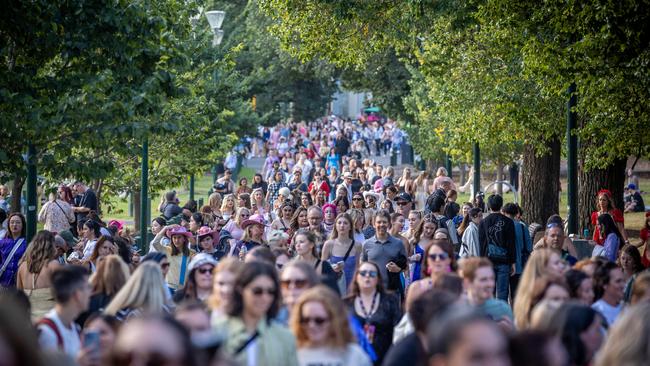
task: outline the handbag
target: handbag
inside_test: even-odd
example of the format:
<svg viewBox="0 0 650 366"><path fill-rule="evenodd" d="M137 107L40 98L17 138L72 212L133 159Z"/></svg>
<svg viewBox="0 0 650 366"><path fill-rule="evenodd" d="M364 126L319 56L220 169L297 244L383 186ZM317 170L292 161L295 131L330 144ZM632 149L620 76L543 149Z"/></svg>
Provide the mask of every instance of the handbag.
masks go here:
<svg viewBox="0 0 650 366"><path fill-rule="evenodd" d="M337 285L341 296L345 296L347 293L347 282L345 274L345 268L342 268L337 279ZM353 247L354 247L355 241L353 240L348 249L342 261L343 262L345 267L345 263L349 256Z"/></svg>
<svg viewBox="0 0 650 366"><path fill-rule="evenodd" d="M509 259L508 254L506 249L496 244L492 243L488 243L487 250L487 256L492 262L497 263L507 263Z"/></svg>

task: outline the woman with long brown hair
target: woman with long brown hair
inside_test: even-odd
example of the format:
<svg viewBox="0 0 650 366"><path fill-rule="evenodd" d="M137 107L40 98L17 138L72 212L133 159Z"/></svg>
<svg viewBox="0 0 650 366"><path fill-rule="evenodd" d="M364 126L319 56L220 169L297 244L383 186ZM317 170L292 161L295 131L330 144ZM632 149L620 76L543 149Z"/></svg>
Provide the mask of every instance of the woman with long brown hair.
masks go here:
<svg viewBox="0 0 650 366"><path fill-rule="evenodd" d="M126 283L130 276L130 271L128 265L119 255L112 254L105 257L98 263L96 271L91 277L89 281L91 286L92 294L90 298L88 309L85 313L81 314L77 320L78 324L83 325L86 321L89 315L102 310L109 304L112 299Z"/></svg>
<svg viewBox="0 0 650 366"><path fill-rule="evenodd" d="M598 217L603 214L609 214L613 219L625 243L628 244L628 239L624 224L624 217L622 211L616 207L611 192L606 189L602 189L597 193L596 210L592 212L591 218L591 222L593 226L593 239L598 246L602 246L606 238L600 236L600 229L598 223Z"/></svg>
<svg viewBox="0 0 650 366"><path fill-rule="evenodd" d="M25 290L25 292L29 297L32 304L32 314L39 317L45 314L54 305L50 291L51 284L50 279L51 272L60 266L57 260L57 251L54 243L55 239L54 233L44 230L40 230L36 235L28 247L20 262L17 274L17 288Z"/></svg>

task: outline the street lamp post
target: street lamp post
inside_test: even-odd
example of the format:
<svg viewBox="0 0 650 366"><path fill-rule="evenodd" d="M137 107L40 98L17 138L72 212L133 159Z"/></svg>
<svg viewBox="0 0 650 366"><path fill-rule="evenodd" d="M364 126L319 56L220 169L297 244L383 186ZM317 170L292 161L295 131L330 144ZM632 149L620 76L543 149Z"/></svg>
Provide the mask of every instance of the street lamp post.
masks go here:
<svg viewBox="0 0 650 366"><path fill-rule="evenodd" d="M577 126L577 117L574 109L577 102L577 98L575 94L576 90L576 86L573 82L568 89L569 99L567 103L567 139L568 143L567 164L568 186L567 192L568 212L568 234L574 234L578 232L578 200L577 193L578 191L577 164L578 137L574 134Z"/></svg>
<svg viewBox="0 0 650 366"><path fill-rule="evenodd" d="M480 153L480 147L478 142L475 142L473 146L473 164L474 168L473 185L473 190L471 200L473 201L477 193L481 191L481 184L480 180L481 180L480 166L481 162Z"/></svg>
<svg viewBox="0 0 650 366"><path fill-rule="evenodd" d="M27 242L30 242L36 232L37 226L37 215L36 211L37 201L37 171L35 159L36 159L36 150L34 145L30 143L28 146L27 157L26 155L27 171L27 208L26 212L27 214L26 221L27 225L26 230L26 238Z"/></svg>
<svg viewBox="0 0 650 366"><path fill-rule="evenodd" d="M143 139L142 150L141 175L141 184L140 207L140 248L146 253L145 246L148 241L148 237L147 233L148 229L148 211L150 206L148 196L148 136L145 135Z"/></svg>

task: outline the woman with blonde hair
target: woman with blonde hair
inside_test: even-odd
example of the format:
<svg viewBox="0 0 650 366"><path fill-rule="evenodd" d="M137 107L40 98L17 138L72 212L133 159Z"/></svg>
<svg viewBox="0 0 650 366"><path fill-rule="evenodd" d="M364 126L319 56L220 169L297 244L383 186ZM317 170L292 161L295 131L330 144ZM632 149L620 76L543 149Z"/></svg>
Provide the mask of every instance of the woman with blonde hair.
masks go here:
<svg viewBox="0 0 650 366"><path fill-rule="evenodd" d="M650 303L643 303L629 308L621 316L610 330L605 344L596 358L596 366L622 365L629 366L639 366L646 365L650 359L650 323L646 320L650 318Z"/></svg>
<svg viewBox="0 0 650 366"><path fill-rule="evenodd" d="M212 294L207 301L208 305L212 311L212 318L214 318L225 314L231 300L235 281L237 275L243 266L243 262L240 261L233 257L227 257L219 261L213 272L213 285Z"/></svg>
<svg viewBox="0 0 650 366"><path fill-rule="evenodd" d="M219 192L215 192L211 194L210 195L208 199L208 204L211 209L211 211L214 215L221 216L222 216L221 209L222 201L222 197L220 193Z"/></svg>
<svg viewBox="0 0 650 366"><path fill-rule="evenodd" d="M358 345L351 331L344 304L334 292L323 286L317 286L304 292L299 298L290 319L290 328L296 339L298 363L302 365L322 364L361 365L367 366L371 365L370 359Z"/></svg>
<svg viewBox="0 0 650 366"><path fill-rule="evenodd" d="M133 274L108 305L104 312L106 314L115 316L120 320L126 320L144 315L164 315L170 312L166 302L166 289L160 266L152 262L145 262L140 265Z"/></svg>
<svg viewBox="0 0 650 366"><path fill-rule="evenodd" d="M228 221L228 223L222 229L229 232L233 238L237 241L242 239L244 232L242 227L242 223L249 218L252 214L248 208L244 207L240 207L237 211L235 218Z"/></svg>
<svg viewBox="0 0 650 366"><path fill-rule="evenodd" d="M51 284L50 279L50 273L60 266L57 257L57 251L54 243L55 239L54 233L44 230L40 230L36 235L28 247L18 266L17 277L17 288L25 290L25 292L29 297L32 304L32 313L36 316L42 316L54 305L50 291Z"/></svg>
<svg viewBox="0 0 650 366"><path fill-rule="evenodd" d="M427 197L429 196L430 173L426 170L421 172L413 182L415 194L416 210L424 210Z"/></svg>
<svg viewBox="0 0 650 366"><path fill-rule="evenodd" d="M76 322L82 326L91 314L103 310L126 283L130 276L130 272L129 267L123 259L118 255L112 254L105 257L98 263L96 271L89 279L92 293L89 302L88 310L80 315Z"/></svg>
<svg viewBox="0 0 650 366"><path fill-rule="evenodd" d="M559 252L552 249L542 248L534 251L527 262L518 285L513 308L516 326L520 329L528 328L530 312L534 301L533 296L533 290L538 279L549 273L558 274L563 273L564 265L561 260Z"/></svg>
<svg viewBox="0 0 650 366"><path fill-rule="evenodd" d="M403 171L401 177L397 180L396 185L401 189L399 190L408 193L412 198L415 194L416 186L414 185L414 181L411 175L411 168L407 167Z"/></svg>
<svg viewBox="0 0 650 366"><path fill-rule="evenodd" d="M227 194L223 199L223 201L220 210L224 219L227 220L231 219L231 217L235 215L237 211L235 195L233 194Z"/></svg>

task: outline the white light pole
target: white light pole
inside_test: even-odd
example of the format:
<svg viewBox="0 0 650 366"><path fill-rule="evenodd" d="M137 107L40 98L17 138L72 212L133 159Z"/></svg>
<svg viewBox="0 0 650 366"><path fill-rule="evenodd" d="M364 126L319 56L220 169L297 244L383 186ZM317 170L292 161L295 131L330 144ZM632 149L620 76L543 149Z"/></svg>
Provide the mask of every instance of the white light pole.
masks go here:
<svg viewBox="0 0 650 366"><path fill-rule="evenodd" d="M221 28L223 21L225 17L225 11L206 11L205 14L208 21L212 30L214 35L212 44L215 46L219 45L223 41L224 32Z"/></svg>

